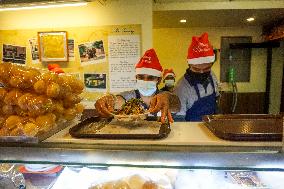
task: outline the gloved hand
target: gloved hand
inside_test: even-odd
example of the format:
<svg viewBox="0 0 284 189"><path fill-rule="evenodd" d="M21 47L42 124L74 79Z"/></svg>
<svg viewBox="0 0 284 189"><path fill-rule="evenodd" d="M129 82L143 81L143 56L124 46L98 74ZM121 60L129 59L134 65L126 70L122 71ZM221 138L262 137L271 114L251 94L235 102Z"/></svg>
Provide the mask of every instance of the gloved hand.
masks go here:
<svg viewBox="0 0 284 189"><path fill-rule="evenodd" d="M112 115L111 111L112 113L114 110L115 100L115 96L113 95L106 95L102 97L97 100L95 104L95 107L101 117L105 117L105 118L113 116Z"/></svg>
<svg viewBox="0 0 284 189"><path fill-rule="evenodd" d="M171 100L170 99L172 94L168 92L163 92L156 95L151 99L149 111L151 113L156 113L160 111L161 111L161 122L164 123L166 122L166 117L168 120L168 121L172 123L173 121L172 114L171 116L170 104Z"/></svg>

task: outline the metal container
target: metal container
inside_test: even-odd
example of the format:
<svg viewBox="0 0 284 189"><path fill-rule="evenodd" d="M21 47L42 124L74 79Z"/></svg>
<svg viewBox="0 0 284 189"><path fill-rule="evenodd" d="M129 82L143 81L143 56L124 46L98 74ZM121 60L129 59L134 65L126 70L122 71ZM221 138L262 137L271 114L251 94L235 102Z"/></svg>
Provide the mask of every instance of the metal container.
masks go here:
<svg viewBox="0 0 284 189"><path fill-rule="evenodd" d="M281 115L255 114L230 114L226 115L208 115L203 117L203 120L208 128L218 137L226 140L243 141L281 141L282 139L283 128L282 117Z"/></svg>
<svg viewBox="0 0 284 189"><path fill-rule="evenodd" d="M103 130L103 128L109 124L117 124L118 128L122 128L125 126L120 126L120 122L111 123L112 119L102 119L99 117L92 117L86 119L70 129L69 132L73 137L78 138L89 138L112 139L161 139L167 137L170 132L170 125L169 123L163 124L160 123L155 120L151 120L151 118L147 118L147 120L145 120L137 122L132 121L126 122L124 123L126 128L130 128L130 130L135 131L135 129L139 129L142 127L147 127L151 125L158 128L158 132L152 132L154 133L149 132L141 134L137 133L138 132L120 133L119 131L115 132L116 127L112 127L115 131L113 132L108 133L106 132L102 133L99 131Z"/></svg>

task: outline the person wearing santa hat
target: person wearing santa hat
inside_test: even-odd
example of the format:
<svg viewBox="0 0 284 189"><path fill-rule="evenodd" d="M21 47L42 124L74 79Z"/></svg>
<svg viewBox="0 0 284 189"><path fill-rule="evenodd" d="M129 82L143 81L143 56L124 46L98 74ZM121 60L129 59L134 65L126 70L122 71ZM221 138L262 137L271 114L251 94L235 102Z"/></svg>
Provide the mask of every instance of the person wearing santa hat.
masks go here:
<svg viewBox="0 0 284 189"><path fill-rule="evenodd" d="M166 85L162 88L161 89L162 91L166 91L173 92L175 82L175 78L176 76L173 70L174 69L165 69L163 75L163 83Z"/></svg>
<svg viewBox="0 0 284 189"><path fill-rule="evenodd" d="M202 121L202 115L208 115L215 114L217 110L217 97L219 96L217 80L215 74L211 70L212 65L215 61L215 54L213 48L210 43L208 39L208 34L204 33L199 37L194 36L188 50L188 55L187 60L189 67L186 71L183 78L179 81L175 89L174 88L174 93L178 95L181 103L181 107L180 111L175 116L175 120L186 121Z"/></svg>
<svg viewBox="0 0 284 189"><path fill-rule="evenodd" d="M153 114L157 113L161 110L161 122L164 123L167 117L169 122L173 122L171 112L176 112L180 110L180 103L179 98L175 95L169 92L165 92L159 91L157 86L161 80L161 77L163 69L161 65L154 49L148 49L145 53L138 63L137 63L135 68L136 72L136 90L126 91L121 93L117 95L106 95L97 100L95 104L96 109L101 117L111 117L114 109L120 109L125 102L129 100L134 98L142 100L144 108L149 110L149 112Z"/></svg>

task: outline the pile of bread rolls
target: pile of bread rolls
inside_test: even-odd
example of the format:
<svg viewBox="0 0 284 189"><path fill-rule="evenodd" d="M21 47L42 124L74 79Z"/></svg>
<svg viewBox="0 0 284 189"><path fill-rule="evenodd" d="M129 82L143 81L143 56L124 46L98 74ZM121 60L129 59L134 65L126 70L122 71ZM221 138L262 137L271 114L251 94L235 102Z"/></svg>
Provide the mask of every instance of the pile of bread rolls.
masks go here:
<svg viewBox="0 0 284 189"><path fill-rule="evenodd" d="M0 89L0 136L35 136L42 132L47 132L59 125L57 123L67 120L71 120L82 113L84 108L80 103L81 99L79 95L83 92L84 86L83 82L70 75L62 74L58 74L51 72L8 63L0 63L0 82L5 86Z"/></svg>

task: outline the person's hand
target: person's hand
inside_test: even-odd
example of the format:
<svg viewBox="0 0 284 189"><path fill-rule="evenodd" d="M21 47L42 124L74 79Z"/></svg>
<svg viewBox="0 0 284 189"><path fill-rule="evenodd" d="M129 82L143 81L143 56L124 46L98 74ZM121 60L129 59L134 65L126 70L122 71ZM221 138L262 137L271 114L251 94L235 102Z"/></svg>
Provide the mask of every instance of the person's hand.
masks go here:
<svg viewBox="0 0 284 189"><path fill-rule="evenodd" d="M161 111L161 122L164 123L166 122L166 117L168 120L168 121L172 123L173 121L173 120L170 109L170 103L171 93L167 92L163 92L156 95L151 99L149 111L151 113L156 113L160 111Z"/></svg>
<svg viewBox="0 0 284 189"><path fill-rule="evenodd" d="M108 95L104 96L98 99L95 104L95 107L101 117L105 117L105 118L113 116L112 115L111 111L112 112L114 111L115 99L114 95Z"/></svg>

